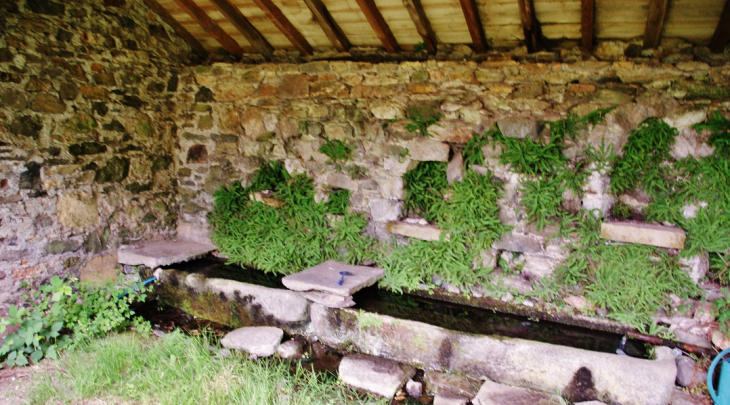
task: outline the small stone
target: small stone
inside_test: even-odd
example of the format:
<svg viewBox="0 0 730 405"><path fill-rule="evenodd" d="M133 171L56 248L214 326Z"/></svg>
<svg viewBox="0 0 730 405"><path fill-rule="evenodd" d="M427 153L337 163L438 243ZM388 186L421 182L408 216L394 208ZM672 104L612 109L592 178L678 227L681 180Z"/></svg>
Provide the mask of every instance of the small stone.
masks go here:
<svg viewBox="0 0 730 405"><path fill-rule="evenodd" d="M622 242L633 243L676 249L683 249L686 237L686 233L679 228L660 225L656 225L643 223L619 222L604 222L601 227L601 238Z"/></svg>
<svg viewBox="0 0 730 405"><path fill-rule="evenodd" d="M107 148L105 145L94 142L82 142L84 143L73 144L69 146L69 153L74 156L89 155L98 154L106 152Z"/></svg>
<svg viewBox="0 0 730 405"><path fill-rule="evenodd" d="M25 5L33 12L38 14L51 15L60 15L64 14L65 8L65 4L49 0L28 0Z"/></svg>
<svg viewBox="0 0 730 405"><path fill-rule="evenodd" d="M224 348L242 350L256 357L267 357L275 354L284 334L283 329L267 326L262 327L243 327L230 332L223 337L220 342Z"/></svg>
<svg viewBox="0 0 730 405"><path fill-rule="evenodd" d="M688 273L690 278L697 285L706 275L709 269L709 256L706 252L701 254L693 256L689 258L680 257L678 261L684 271Z"/></svg>
<svg viewBox="0 0 730 405"><path fill-rule="evenodd" d="M436 161L447 162L450 148L447 144L437 141L425 138L417 138L408 142L407 148L408 150L410 159L417 161Z"/></svg>
<svg viewBox="0 0 730 405"><path fill-rule="evenodd" d="M447 180L449 184L453 184L455 182L459 182L463 179L464 173L464 167L462 153L457 151L454 156L447 166Z"/></svg>
<svg viewBox="0 0 730 405"><path fill-rule="evenodd" d="M339 377L343 382L356 388L362 389L387 398L393 398L398 389L409 379L416 373L413 367L382 358L360 354L355 354L343 358L339 366Z"/></svg>
<svg viewBox="0 0 730 405"><path fill-rule="evenodd" d="M282 279L284 286L291 290L298 291L309 291L311 290L322 291L346 297L351 296L356 292L363 288L368 287L374 284L384 276L384 270L380 268L361 266L348 265L330 260L297 273L287 276ZM341 272L346 272L351 274L345 276L341 285L337 284L342 277Z"/></svg>
<svg viewBox="0 0 730 405"><path fill-rule="evenodd" d="M32 116L21 116L21 117L14 119L11 124L7 127L10 132L19 135L27 136L33 138L37 138L43 126L38 119Z"/></svg>
<svg viewBox="0 0 730 405"><path fill-rule="evenodd" d="M371 219L376 222L380 222L397 221L401 215L403 203L399 201L394 201L383 199L375 199L370 201L369 205L370 209Z"/></svg>
<svg viewBox="0 0 730 405"><path fill-rule="evenodd" d="M208 160L208 154L206 145L201 145L199 144L191 146L188 150L187 156L186 163L206 163Z"/></svg>
<svg viewBox="0 0 730 405"><path fill-rule="evenodd" d="M695 319L701 323L706 324L712 323L715 319L715 310L711 302L701 302L695 310L693 317Z"/></svg>
<svg viewBox="0 0 730 405"><path fill-rule="evenodd" d="M682 387L690 387L701 384L706 381L706 373L697 366L694 360L686 356L681 356L676 358L677 372L676 384Z"/></svg>
<svg viewBox="0 0 730 405"><path fill-rule="evenodd" d="M77 250L80 248L80 243L74 241L68 240L61 240L57 241L52 241L46 245L46 254L60 254Z"/></svg>
<svg viewBox="0 0 730 405"><path fill-rule="evenodd" d="M198 103L206 103L215 101L213 91L208 88L204 86L201 86L198 91L195 95L195 102Z"/></svg>
<svg viewBox="0 0 730 405"><path fill-rule="evenodd" d="M398 235L406 236L412 238L429 241L440 241L442 230L434 226L430 225L411 224L404 222L388 222L387 227L388 232ZM445 235L444 240L449 240L448 235Z"/></svg>
<svg viewBox="0 0 730 405"><path fill-rule="evenodd" d="M306 291L302 292L302 296L310 301L315 302L330 308L345 308L354 306L356 304L351 296L343 296L320 291Z"/></svg>
<svg viewBox="0 0 730 405"><path fill-rule="evenodd" d="M57 97L50 94L44 93L40 93L34 97L30 104L31 110L42 113L56 114L60 114L66 111L67 107L64 101Z"/></svg>
<svg viewBox="0 0 730 405"><path fill-rule="evenodd" d="M288 340L288 341L281 343L277 349L277 353L279 357L286 359L290 359L301 358L303 351L303 345L301 341L295 340Z"/></svg>
<svg viewBox="0 0 730 405"><path fill-rule="evenodd" d="M532 280L539 280L552 274L555 268L559 265L560 261L549 257L531 254L526 254L522 256L524 259L524 264L522 268L522 274Z"/></svg>
<svg viewBox="0 0 730 405"><path fill-rule="evenodd" d="M326 177L324 184L332 188L336 188L349 190L353 192L357 192L358 188L358 183L354 181L348 176L342 173L337 172L333 172Z"/></svg>
<svg viewBox="0 0 730 405"><path fill-rule="evenodd" d="M537 138L537 123L534 119L514 117L516 118L505 118L498 121L497 125L499 129L505 137L522 139L526 138L535 139Z"/></svg>
<svg viewBox="0 0 730 405"><path fill-rule="evenodd" d="M529 235L512 232L504 235L499 240L494 242L492 249L523 253L538 253L543 251L542 244L539 240Z"/></svg>
<svg viewBox="0 0 730 405"><path fill-rule="evenodd" d="M417 382L412 380L408 380L406 384L406 391L410 397L419 398L422 394L422 390L423 386L421 382Z"/></svg>
<svg viewBox="0 0 730 405"><path fill-rule="evenodd" d="M24 93L23 92L11 89L6 89L0 96L0 105L12 108L16 110L22 111L27 106L27 101Z"/></svg>

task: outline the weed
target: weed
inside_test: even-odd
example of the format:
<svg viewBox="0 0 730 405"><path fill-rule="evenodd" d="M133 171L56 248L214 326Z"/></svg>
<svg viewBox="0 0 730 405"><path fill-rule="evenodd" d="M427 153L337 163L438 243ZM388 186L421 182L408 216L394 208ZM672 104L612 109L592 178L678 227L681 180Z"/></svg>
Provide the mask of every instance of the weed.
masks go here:
<svg viewBox="0 0 730 405"><path fill-rule="evenodd" d="M463 152L464 164L467 169L474 165L480 165L484 164L484 157L481 149L488 144L490 139L492 139L499 134L499 130L496 126L483 134L474 134L472 138L466 144Z"/></svg>
<svg viewBox="0 0 730 405"><path fill-rule="evenodd" d="M426 50L426 46L425 42L418 42L414 47L414 52L417 53Z"/></svg>
<svg viewBox="0 0 730 405"><path fill-rule="evenodd" d="M341 169L340 162L349 159L350 155L352 151L352 148L343 143L341 140L335 139L327 139L325 143L322 144L318 150L329 158L328 162L333 163L340 171Z"/></svg>
<svg viewBox="0 0 730 405"><path fill-rule="evenodd" d="M405 129L410 132L418 132L421 136L426 137L431 137L428 131L428 127L433 125L440 126L438 122L444 116L441 114L425 118L417 111L411 111L410 115L406 117L411 122L405 125Z"/></svg>
<svg viewBox="0 0 730 405"><path fill-rule="evenodd" d="M709 256L709 270L713 273L715 278L721 283L725 285L730 284L730 253L713 252Z"/></svg>
<svg viewBox="0 0 730 405"><path fill-rule="evenodd" d="M406 195L404 202L404 209L409 215L418 214L422 215L426 220L431 221L435 220L436 216L436 206L443 201L443 192L448 186L446 175L446 163L442 162L419 162L415 168L409 171L403 176Z"/></svg>
<svg viewBox="0 0 730 405"><path fill-rule="evenodd" d="M329 196L329 200L325 203L326 210L328 213L336 215L344 215L349 207L349 200L351 195L351 191L344 189L337 189L332 192Z"/></svg>
<svg viewBox="0 0 730 405"><path fill-rule="evenodd" d="M562 195L564 188L563 182L559 179L554 177L534 181L530 181L523 183L523 187L519 190L524 193L520 204L525 208L527 216L531 221L536 223L538 230L542 230L551 218L557 217L562 201Z"/></svg>
<svg viewBox="0 0 730 405"><path fill-rule="evenodd" d="M632 214L631 207L621 202L617 202L611 209L611 217L618 219L626 219L630 218L631 214Z"/></svg>
<svg viewBox="0 0 730 405"><path fill-rule="evenodd" d="M349 176L353 179L363 179L368 172L368 169L365 167L353 164L346 167L346 171Z"/></svg>
<svg viewBox="0 0 730 405"><path fill-rule="evenodd" d="M715 308L717 321L720 325L720 330L727 335L730 336L730 293L725 289L725 298L718 298L713 301L713 307Z"/></svg>

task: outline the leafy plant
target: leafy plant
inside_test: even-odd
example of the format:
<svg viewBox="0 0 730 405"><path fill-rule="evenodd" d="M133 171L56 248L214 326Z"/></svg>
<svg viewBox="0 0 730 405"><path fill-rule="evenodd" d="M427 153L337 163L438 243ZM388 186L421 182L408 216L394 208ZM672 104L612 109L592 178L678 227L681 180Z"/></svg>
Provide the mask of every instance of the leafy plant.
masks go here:
<svg viewBox="0 0 730 405"><path fill-rule="evenodd" d="M524 193L520 203L525 209L528 217L530 221L535 222L538 230L542 230L551 218L557 217L563 199L562 195L564 188L563 182L558 178L554 177L533 181L524 182L520 191Z"/></svg>
<svg viewBox="0 0 730 405"><path fill-rule="evenodd" d="M414 47L414 52L418 53L423 51L426 50L426 45L424 41L417 43Z"/></svg>
<svg viewBox="0 0 730 405"><path fill-rule="evenodd" d="M725 297L716 299L713 302L713 307L715 308L717 321L719 323L721 331L728 336L730 336L730 292L725 289Z"/></svg>
<svg viewBox="0 0 730 405"><path fill-rule="evenodd" d="M711 135L708 141L708 145L716 148L714 155L725 159L730 158L730 120L724 119L717 110L713 110L708 118L705 122L697 124L693 127L699 132L706 130L711 131Z"/></svg>
<svg viewBox="0 0 730 405"><path fill-rule="evenodd" d="M431 137L431 134L429 134L428 129L431 125L435 125L440 126L438 123L443 116L442 114L439 114L425 118L417 111L411 111L411 114L406 117L411 122L405 125L405 129L410 132L418 132L421 136L426 137Z"/></svg>
<svg viewBox="0 0 730 405"><path fill-rule="evenodd" d="M368 169L365 167L353 164L346 167L347 174L353 179L359 179L364 178L364 176L368 173Z"/></svg>
<svg viewBox="0 0 730 405"><path fill-rule="evenodd" d="M321 154L322 153L328 157L330 162L332 162L341 171L340 161L343 161L349 158L352 151L352 148L343 143L341 140L335 139L327 139L325 143L322 144L318 150Z"/></svg>
<svg viewBox="0 0 730 405"><path fill-rule="evenodd" d="M349 201L351 194L350 190L342 189L337 189L330 194L329 199L325 204L327 212L331 214L338 215L344 215L349 207Z"/></svg>
<svg viewBox="0 0 730 405"><path fill-rule="evenodd" d="M443 201L443 192L448 186L446 175L446 163L442 162L419 162L415 168L409 171L403 176L406 195L404 201L404 209L409 215L414 214L421 214L425 220L431 221L435 220L437 214L436 211L437 205Z"/></svg>

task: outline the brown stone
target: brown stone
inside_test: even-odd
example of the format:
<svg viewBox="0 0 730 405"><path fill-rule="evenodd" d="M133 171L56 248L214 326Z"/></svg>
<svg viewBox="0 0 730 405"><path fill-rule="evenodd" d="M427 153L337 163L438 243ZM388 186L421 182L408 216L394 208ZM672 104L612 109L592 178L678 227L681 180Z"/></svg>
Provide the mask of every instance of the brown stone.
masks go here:
<svg viewBox="0 0 730 405"><path fill-rule="evenodd" d="M103 284L109 281L116 281L118 272L117 269L117 257L115 253L111 255L103 256L97 256L90 259L79 271L79 281L84 282L88 282L96 284Z"/></svg>
<svg viewBox="0 0 730 405"><path fill-rule="evenodd" d="M114 86L117 84L114 75L111 73L109 73L100 72L93 75L93 81L98 85Z"/></svg>
<svg viewBox="0 0 730 405"><path fill-rule="evenodd" d="M74 100L78 96L79 92L79 88L75 84L68 82L63 82L60 86L59 94L62 99L67 100Z"/></svg>
<svg viewBox="0 0 730 405"><path fill-rule="evenodd" d="M81 85L79 89L83 97L90 100L109 100L109 94L108 90L102 87L96 86L87 86Z"/></svg>
<svg viewBox="0 0 730 405"><path fill-rule="evenodd" d="M208 160L208 156L207 147L204 145L197 144L199 145L194 145L189 148L186 161L188 163L206 163Z"/></svg>
<svg viewBox="0 0 730 405"><path fill-rule="evenodd" d="M67 107L64 101L57 97L47 93L40 93L34 97L30 104L30 108L34 111L42 113L57 114L63 113L66 111Z"/></svg>
<svg viewBox="0 0 730 405"><path fill-rule="evenodd" d="M26 85L25 90L29 92L33 92L48 91L52 90L52 85L50 81L42 79L37 76L32 76Z"/></svg>
<svg viewBox="0 0 730 405"><path fill-rule="evenodd" d="M253 94L256 90L253 85L238 83L223 83L215 86L214 88L215 100L221 102L225 102L241 100Z"/></svg>
<svg viewBox="0 0 730 405"><path fill-rule="evenodd" d="M439 241L443 230L431 225L426 225L412 224L404 222L397 222L393 221L387 223L387 229L389 233L405 236L412 238L429 241ZM444 235L444 240L449 240L448 235Z"/></svg>
<svg viewBox="0 0 730 405"><path fill-rule="evenodd" d="M277 88L277 95L282 98L303 98L309 96L309 79L308 75L293 74L282 76Z"/></svg>
<svg viewBox="0 0 730 405"><path fill-rule="evenodd" d="M570 83L568 87L568 90L575 93L582 93L595 92L596 90L596 86L592 84L591 84Z"/></svg>
<svg viewBox="0 0 730 405"><path fill-rule="evenodd" d="M57 204L57 213L59 222L66 227L75 228L83 228L96 225L98 218L97 200L95 196L86 192L74 191L60 197Z"/></svg>
<svg viewBox="0 0 730 405"><path fill-rule="evenodd" d="M0 96L0 105L1 105L22 111L27 106L27 101L24 93L20 91L11 89L6 89Z"/></svg>
<svg viewBox="0 0 730 405"><path fill-rule="evenodd" d="M408 91L415 94L425 94L432 93L436 92L437 88L436 86L430 83L408 83Z"/></svg>
<svg viewBox="0 0 730 405"><path fill-rule="evenodd" d="M313 84L312 84L310 92L311 97L326 98L343 98L349 96L349 88L345 85L341 83L333 82L318 82Z"/></svg>
<svg viewBox="0 0 730 405"><path fill-rule="evenodd" d="M39 271L38 267L34 266L29 266L27 267L17 268L13 270L11 275L14 280L18 280L32 277L36 275Z"/></svg>

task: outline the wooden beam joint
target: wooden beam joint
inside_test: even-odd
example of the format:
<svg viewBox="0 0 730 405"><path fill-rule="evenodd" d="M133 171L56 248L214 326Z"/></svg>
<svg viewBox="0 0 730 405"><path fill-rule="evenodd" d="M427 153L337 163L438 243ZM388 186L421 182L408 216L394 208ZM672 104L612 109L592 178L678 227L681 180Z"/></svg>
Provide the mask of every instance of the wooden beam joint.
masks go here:
<svg viewBox="0 0 730 405"><path fill-rule="evenodd" d="M472 41L474 49L477 53L485 53L488 49L488 43L486 39L481 21L475 0L459 0L467 25Z"/></svg>
<svg viewBox="0 0 730 405"><path fill-rule="evenodd" d="M581 0L581 46L583 54L591 54L593 49L594 23L594 10L595 0Z"/></svg>
<svg viewBox="0 0 730 405"><path fill-rule="evenodd" d="M219 26L198 6L191 0L175 0L176 3L185 11L207 32L220 43L221 47L227 52L239 58L243 55L244 51L236 41L231 37Z"/></svg>
<svg viewBox="0 0 730 405"><path fill-rule="evenodd" d="M383 45L387 52L394 53L400 51L400 47L383 17L373 0L356 0L368 21Z"/></svg>
<svg viewBox="0 0 730 405"><path fill-rule="evenodd" d="M339 26L334 20L329 12L321 0L304 0L305 3L330 41L337 50L341 52L347 52L351 46L349 41L344 33Z"/></svg>
<svg viewBox="0 0 730 405"><path fill-rule="evenodd" d="M218 9L236 28L258 52L268 57L272 56L274 49L268 42L259 32L243 15L238 8L234 6L227 0L212 0L212 1Z"/></svg>
<svg viewBox="0 0 730 405"><path fill-rule="evenodd" d="M304 55L310 55L313 53L313 49L303 35L299 32L278 7L274 4L272 0L254 0L254 2L267 16L297 49Z"/></svg>
<svg viewBox="0 0 730 405"><path fill-rule="evenodd" d="M403 4L406 8L418 32L422 39L426 49L429 54L435 54L437 51L437 40L434 32L426 15L420 0L402 0Z"/></svg>
<svg viewBox="0 0 730 405"><path fill-rule="evenodd" d="M545 47L541 30L540 24L536 17L533 0L518 0L519 7L523 32L528 50L531 53L543 50Z"/></svg>

